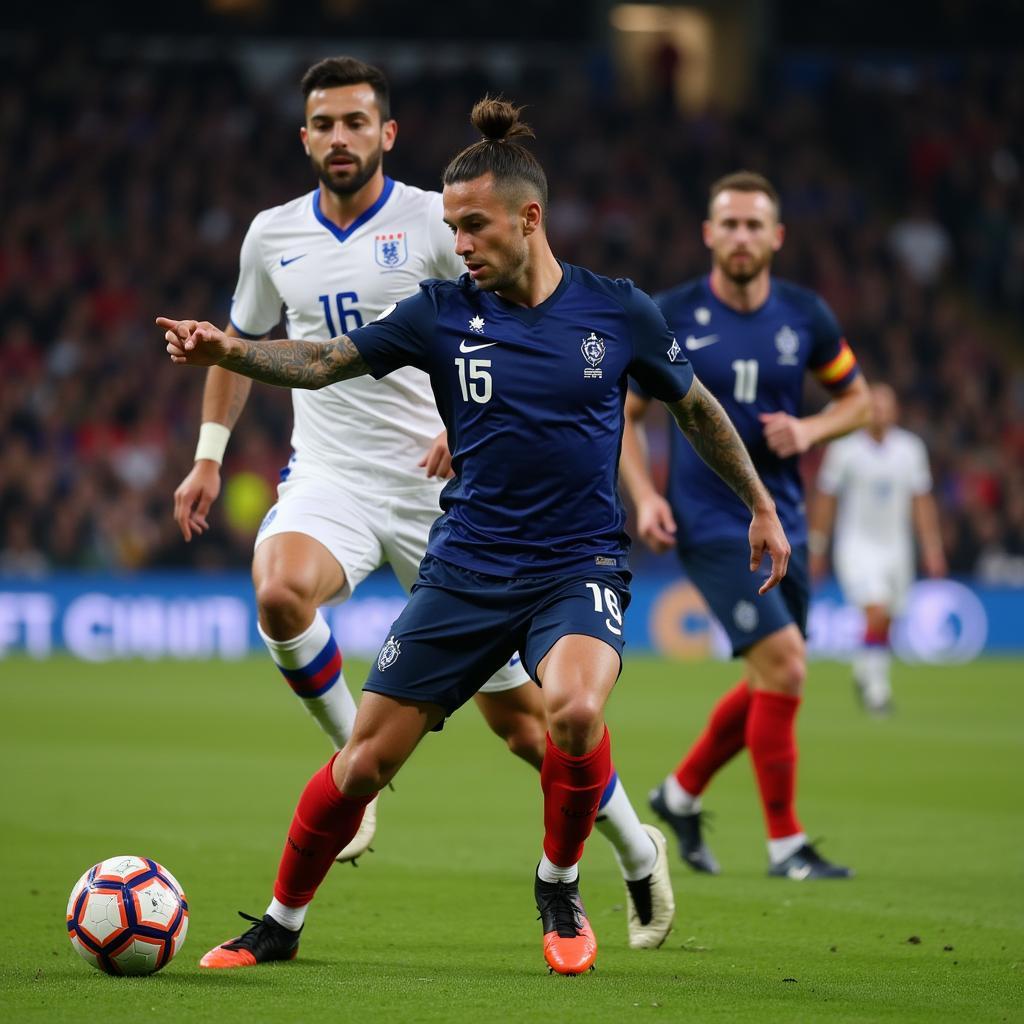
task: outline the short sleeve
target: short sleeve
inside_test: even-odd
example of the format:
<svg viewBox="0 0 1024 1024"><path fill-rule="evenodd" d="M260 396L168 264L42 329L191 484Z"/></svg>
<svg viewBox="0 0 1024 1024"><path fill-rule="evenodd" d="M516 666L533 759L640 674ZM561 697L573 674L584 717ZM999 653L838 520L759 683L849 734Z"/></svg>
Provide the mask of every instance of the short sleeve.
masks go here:
<svg viewBox="0 0 1024 1024"><path fill-rule="evenodd" d="M834 443L827 446L819 471L816 482L817 490L829 495L837 495L842 488L844 472L843 445Z"/></svg>
<svg viewBox="0 0 1024 1024"><path fill-rule="evenodd" d="M429 276L444 280L454 280L461 276L466 270L464 263L456 254L453 235L443 218L443 201L441 195L434 193L430 204L428 225L429 239L430 265L428 269Z"/></svg>
<svg viewBox="0 0 1024 1024"><path fill-rule="evenodd" d="M370 369L373 377L379 379L395 370L408 365L427 371L427 357L436 324L436 310L425 288L422 284L421 291L387 308L372 322L349 333L349 337Z"/></svg>
<svg viewBox="0 0 1024 1024"><path fill-rule="evenodd" d="M677 342L657 305L647 294L634 288L627 309L633 337L633 357L627 371L635 383L632 388L639 394L672 404L682 398L689 392L694 376L693 369L682 348Z"/></svg>
<svg viewBox="0 0 1024 1024"><path fill-rule="evenodd" d="M279 323L283 302L263 262L260 241L260 217L256 217L249 228L241 246L239 276L232 302L230 323L241 336L249 338L263 338Z"/></svg>
<svg viewBox="0 0 1024 1024"><path fill-rule="evenodd" d="M815 296L811 320L811 349L807 366L821 384L830 390L843 391L860 373L857 361L843 334L835 315L824 301Z"/></svg>
<svg viewBox="0 0 1024 1024"><path fill-rule="evenodd" d="M911 491L915 495L921 495L929 493L932 489L932 479L927 450L920 438L914 437L911 452L910 478L909 482Z"/></svg>

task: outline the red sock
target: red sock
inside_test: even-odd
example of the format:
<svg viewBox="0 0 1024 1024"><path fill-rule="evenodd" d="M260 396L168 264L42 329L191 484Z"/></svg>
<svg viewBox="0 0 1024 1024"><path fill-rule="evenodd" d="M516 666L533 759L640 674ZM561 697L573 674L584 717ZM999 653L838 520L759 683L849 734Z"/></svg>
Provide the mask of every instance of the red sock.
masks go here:
<svg viewBox="0 0 1024 1024"><path fill-rule="evenodd" d="M746 741L754 766L770 838L781 838L793 835L802 831L794 810L797 751L795 736L795 720L801 698L777 692L754 690L747 721Z"/></svg>
<svg viewBox="0 0 1024 1024"><path fill-rule="evenodd" d="M680 785L693 796L700 795L714 774L738 753L745 745L745 734L751 699L751 690L746 680L742 680L717 702L702 733L676 770L675 775Z"/></svg>
<svg viewBox="0 0 1024 1024"><path fill-rule="evenodd" d="M568 868L581 860L584 843L591 831L598 812L601 798L611 772L610 736L606 727L603 738L594 749L580 757L568 755L555 746L549 733L546 738L546 751L541 770L541 784L544 797L544 853L553 864Z"/></svg>
<svg viewBox="0 0 1024 1024"><path fill-rule="evenodd" d="M335 857L354 836L360 825L366 806L374 796L349 797L339 792L332 776L332 768L336 753L329 762L312 776L301 795L288 834L274 887L274 897L286 906L299 907L308 904L333 863Z"/></svg>

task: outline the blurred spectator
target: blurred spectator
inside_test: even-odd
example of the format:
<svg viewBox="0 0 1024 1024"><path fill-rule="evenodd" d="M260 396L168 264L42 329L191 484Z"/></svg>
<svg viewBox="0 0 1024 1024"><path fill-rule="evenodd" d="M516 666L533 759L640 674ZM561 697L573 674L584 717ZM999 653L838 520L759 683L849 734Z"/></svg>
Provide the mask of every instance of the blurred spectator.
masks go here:
<svg viewBox="0 0 1024 1024"><path fill-rule="evenodd" d="M1024 376L1020 338L1024 312L1023 63L994 59L932 69L907 65L895 76L852 61L808 82L786 76L785 60L765 70L747 109L729 117L712 110L690 117L666 104L638 108L615 94L605 54L543 56L524 48L519 59L443 72L429 58L395 69L394 99L404 141L388 159L395 177L433 189L449 155L470 139L469 107L487 88L525 103L551 183L550 232L559 256L658 291L706 269L700 234L707 184L721 173L751 165L778 182L788 236L777 270L822 292L834 306L865 368L899 390L908 428L926 438L953 570L1020 582L1024 557ZM37 573L50 568L124 568L183 564L213 568L248 565L258 508L287 458L291 406L284 391L257 386L229 446L224 479L238 478L232 517L221 502L203 539L185 546L172 526L172 491L193 459L202 375L173 371L151 319L158 312L189 312L225 323L235 280L239 243L253 213L314 187L298 138L300 61L280 87L249 76L244 48L179 67L144 58L146 44L107 51L24 37L0 67L0 204L5 212L0 264L0 572Z"/></svg>

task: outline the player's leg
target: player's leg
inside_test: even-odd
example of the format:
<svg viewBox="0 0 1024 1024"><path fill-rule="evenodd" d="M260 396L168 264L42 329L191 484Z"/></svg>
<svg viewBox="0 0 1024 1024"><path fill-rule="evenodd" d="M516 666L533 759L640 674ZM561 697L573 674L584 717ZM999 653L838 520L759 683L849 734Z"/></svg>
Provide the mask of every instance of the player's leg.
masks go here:
<svg viewBox="0 0 1024 1024"><path fill-rule="evenodd" d="M889 642L890 612L898 587L896 577L900 575L891 553L873 547L847 542L837 547L835 555L836 574L845 599L863 610L865 622L861 645L853 656L852 671L856 694L861 705L870 712L883 714L888 710L891 693L889 685Z"/></svg>
<svg viewBox="0 0 1024 1024"><path fill-rule="evenodd" d="M320 607L345 600L366 575L381 563L383 554L364 506L353 498L354 488L308 476L293 476L280 487L280 498L261 526L253 562L253 576L258 608L260 632L275 663L307 712L315 719L336 749L340 749L351 735L356 707L343 675L342 654ZM341 862L352 862L369 848L376 830L376 799L367 807L357 836L337 856Z"/></svg>
<svg viewBox="0 0 1024 1024"><path fill-rule="evenodd" d="M545 755L541 771L541 784L544 800L544 831L543 850L537 872L535 895L543 923L545 957L551 969L564 974L576 974L591 968L596 958L597 944L579 894L579 864L585 843L594 825L602 795L608 783L612 769L610 739L602 711L620 670L619 653L593 637L571 635L561 637L539 663L537 671L542 684L548 728Z"/></svg>
<svg viewBox="0 0 1024 1024"><path fill-rule="evenodd" d="M272 658L294 693L327 735L336 749L341 749L351 734L355 716L355 704L343 677L341 652L319 607L347 586L343 569L325 546L313 537L300 532L282 532L268 537L256 547L252 570L258 610L260 633Z"/></svg>
<svg viewBox="0 0 1024 1024"><path fill-rule="evenodd" d="M559 585L540 602L529 623L522 651L525 665L541 683L549 732L541 776L544 805L545 837L534 892L543 923L545 956L551 968L562 973L577 973L593 964L597 946L579 895L578 863L605 796L614 799L613 774L609 735L604 723L604 706L621 669L623 613L629 602L628 578L610 574L597 580L577 579ZM663 835L648 826L655 857L648 876L626 883L631 947L659 946L671 928L675 910Z"/></svg>
<svg viewBox="0 0 1024 1024"><path fill-rule="evenodd" d="M892 694L890 674L891 661L890 638L891 621L888 607L882 604L869 604L863 608L865 623L863 643L854 660L854 674L862 704L866 710L876 715L885 715L890 711Z"/></svg>
<svg viewBox="0 0 1024 1024"><path fill-rule="evenodd" d="M200 961L200 967L231 968L294 957L308 907L339 851L350 842L357 831L367 803L392 779L426 732L443 720L445 709L437 705L397 699L374 693L366 693L361 701L350 742L310 779L301 795L290 826L275 881L273 898L262 920L251 918L253 925L246 933L209 951Z"/></svg>
<svg viewBox="0 0 1024 1024"><path fill-rule="evenodd" d="M540 689L530 681L516 685L500 687L500 674L484 685L476 695L476 704L489 727L508 744L510 751L540 771L546 747L547 723L544 716L544 700ZM639 881L648 877L653 869L657 853L656 840L652 840L648 830L640 821L617 771L612 766L611 775L601 797L595 827L610 844L627 883ZM652 913L643 912L641 924L648 925Z"/></svg>
<svg viewBox="0 0 1024 1024"><path fill-rule="evenodd" d="M714 776L744 748L752 693L749 679L745 676L717 701L703 729L674 770L650 794L651 808L672 828L678 840L680 856L694 870L717 875L721 867L703 839L702 795ZM726 540L695 550L680 550L680 557L686 571L729 636L735 654L747 647L756 637L791 620L783 601L774 591L762 598L756 592L762 580L749 573L749 550L744 539Z"/></svg>
<svg viewBox="0 0 1024 1024"><path fill-rule="evenodd" d="M808 841L796 813L795 800L798 756L795 727L806 675L806 647L801 630L794 622L757 641L745 654L753 689L747 721L746 744L750 752L767 828L771 875L799 880L850 877L850 870L823 859Z"/></svg>

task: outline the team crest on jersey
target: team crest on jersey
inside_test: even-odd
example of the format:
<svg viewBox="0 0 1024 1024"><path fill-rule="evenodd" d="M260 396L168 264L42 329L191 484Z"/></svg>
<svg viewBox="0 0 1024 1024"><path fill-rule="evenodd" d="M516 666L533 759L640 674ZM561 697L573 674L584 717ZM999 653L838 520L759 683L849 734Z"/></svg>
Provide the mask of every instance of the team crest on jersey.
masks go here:
<svg viewBox="0 0 1024 1024"><path fill-rule="evenodd" d="M589 335L582 340L581 351L586 361L590 364L590 368L584 368L584 377L588 379L599 379L603 377L603 372L599 367L606 353L606 348L604 339L597 336L592 330Z"/></svg>
<svg viewBox="0 0 1024 1024"><path fill-rule="evenodd" d="M475 333L479 334L483 332L485 325L485 321L480 315L475 315L468 321L469 329Z"/></svg>
<svg viewBox="0 0 1024 1024"><path fill-rule="evenodd" d="M378 670L382 672L395 663L399 656L401 643L395 640L393 635L391 635L380 651L377 661Z"/></svg>
<svg viewBox="0 0 1024 1024"><path fill-rule="evenodd" d="M697 323L702 326L706 326L710 321L711 317L711 311L707 308L702 306L696 308L694 312L694 318Z"/></svg>
<svg viewBox="0 0 1024 1024"><path fill-rule="evenodd" d="M778 361L779 365L798 365L797 355L800 345L800 338L796 331L785 324L777 333L775 337L775 344L779 354Z"/></svg>
<svg viewBox="0 0 1024 1024"><path fill-rule="evenodd" d="M406 262L408 257L407 234L403 232L395 232L375 235L375 259L378 265L386 269L394 269L401 266Z"/></svg>

